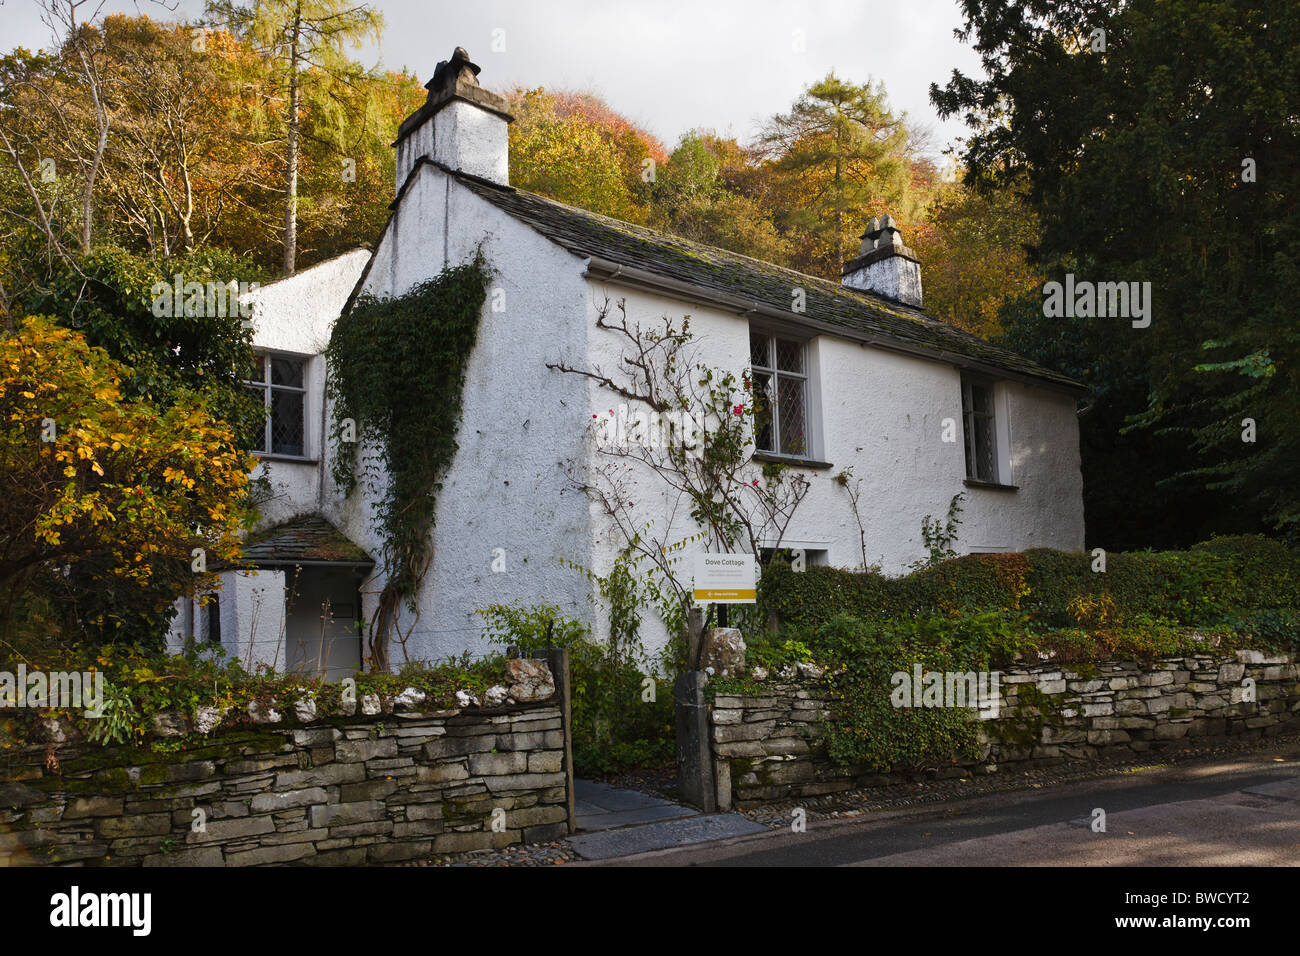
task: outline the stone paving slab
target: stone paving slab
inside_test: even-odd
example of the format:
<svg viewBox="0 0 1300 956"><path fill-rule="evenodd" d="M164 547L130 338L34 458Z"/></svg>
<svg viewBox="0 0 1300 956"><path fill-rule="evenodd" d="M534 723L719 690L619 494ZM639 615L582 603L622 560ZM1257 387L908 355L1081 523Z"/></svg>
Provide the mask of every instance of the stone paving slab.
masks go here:
<svg viewBox="0 0 1300 956"><path fill-rule="evenodd" d="M677 806L668 800L634 790L617 788L603 783L581 780L575 780L575 803L579 805L588 805L598 811L615 811L637 809L653 806Z"/></svg>
<svg viewBox="0 0 1300 956"><path fill-rule="evenodd" d="M1276 781L1244 788L1241 792L1246 794L1263 796L1282 801L1293 802L1300 802L1300 775L1292 779Z"/></svg>
<svg viewBox="0 0 1300 956"><path fill-rule="evenodd" d="M692 808L669 804L661 807L650 807L603 813L590 813L576 807L575 812L578 822L578 829L583 832L595 832L623 827L640 825L669 820L679 819L698 815L698 811Z"/></svg>
<svg viewBox="0 0 1300 956"><path fill-rule="evenodd" d="M575 783L575 814L579 830L586 832L602 831L620 827L640 825L698 815L699 811L691 807L673 803L665 799L634 790L617 788L606 784L578 779Z"/></svg>
<svg viewBox="0 0 1300 956"><path fill-rule="evenodd" d="M601 860L636 853L716 840L768 831L767 827L749 820L737 813L702 815L632 827L580 834L570 838L570 844L580 857L589 860Z"/></svg>

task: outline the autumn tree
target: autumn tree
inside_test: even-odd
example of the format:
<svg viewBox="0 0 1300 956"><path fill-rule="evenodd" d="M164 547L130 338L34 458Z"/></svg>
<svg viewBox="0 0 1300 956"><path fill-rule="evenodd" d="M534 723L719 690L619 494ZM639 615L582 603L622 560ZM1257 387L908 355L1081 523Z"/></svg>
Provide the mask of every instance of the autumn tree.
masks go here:
<svg viewBox="0 0 1300 956"><path fill-rule="evenodd" d="M730 182L728 176L743 168L749 158L734 140L723 140L710 133L692 132L684 135L669 157L655 183L651 224L682 237L765 260L784 264L791 256L790 243L777 232L771 212L763 207L761 199L744 193Z"/></svg>
<svg viewBox="0 0 1300 956"><path fill-rule="evenodd" d="M796 267L812 274L838 280L843 263L856 254L859 236L870 217L886 211L907 225L919 211L911 191L912 133L904 117L891 111L882 84L853 84L831 73L805 90L789 112L770 118L759 140L772 167L773 183L767 200L778 211L778 228L797 243Z"/></svg>
<svg viewBox="0 0 1300 956"><path fill-rule="evenodd" d="M310 102L305 105L303 124L298 251L298 264L323 260L374 242L389 217L395 170L395 153L392 147L393 135L403 119L424 103L428 91L412 73L372 73L338 88L336 94L349 121L341 124Z"/></svg>
<svg viewBox="0 0 1300 956"><path fill-rule="evenodd" d="M957 327L988 338L1000 333L999 312L1006 301L1042 288L1043 276L1030 260L1039 238L1038 224L1025 198L1011 186L980 192L959 180L941 185L925 217L914 225L907 238L923 264L925 311Z"/></svg>
<svg viewBox="0 0 1300 956"><path fill-rule="evenodd" d="M5 214L40 235L46 256L68 256L68 250L87 251L92 245L98 184L109 135L110 115L103 94L102 68L103 38L90 21L100 8L86 0L40 0L41 19L51 31L53 52L33 54L20 48L4 58L0 89L0 150L4 154Z"/></svg>
<svg viewBox="0 0 1300 956"><path fill-rule="evenodd" d="M340 133L355 113L346 108L350 99L341 92L363 81L367 72L344 54L345 48L358 46L368 38L379 39L383 16L368 4L353 4L345 0L258 0L246 7L233 0L213 0L208 7L208 15L254 45L272 68L284 91L283 129L284 133L283 276L292 275L296 268L301 133L304 98L310 99L315 111L331 120L334 132Z"/></svg>
<svg viewBox="0 0 1300 956"><path fill-rule="evenodd" d="M124 368L81 336L43 317L30 317L0 337L0 634L9 636L16 606L41 576L63 578L83 561L95 560L112 569L111 580L128 585L157 621L166 620L168 606L179 596L213 584L210 565L237 558L251 458L237 448L232 429L215 417L197 395L162 409L148 402L125 400L120 389ZM81 619L77 624L113 636L114 621Z"/></svg>
<svg viewBox="0 0 1300 956"><path fill-rule="evenodd" d="M592 95L516 89L507 97L514 120L510 129L511 182L519 188L604 215L636 223L646 223L650 190L658 167L667 160L662 145Z"/></svg>

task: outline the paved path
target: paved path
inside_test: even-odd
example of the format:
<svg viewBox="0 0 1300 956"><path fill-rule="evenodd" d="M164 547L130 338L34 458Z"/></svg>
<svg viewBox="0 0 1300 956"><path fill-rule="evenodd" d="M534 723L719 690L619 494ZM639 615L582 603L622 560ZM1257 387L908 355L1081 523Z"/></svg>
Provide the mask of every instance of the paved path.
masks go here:
<svg viewBox="0 0 1300 956"><path fill-rule="evenodd" d="M699 813L693 808L677 804L633 790L616 788L607 784L582 780L575 780L575 813L579 831L590 832L693 816Z"/></svg>
<svg viewBox="0 0 1300 956"><path fill-rule="evenodd" d="M600 860L763 832L769 829L735 813L703 815L698 810L633 790L621 789L600 783L578 780L575 784L575 809L579 830L569 841L574 851L585 860Z"/></svg>
<svg viewBox="0 0 1300 956"><path fill-rule="evenodd" d="M1233 865L1300 866L1300 750L1283 754L1255 754L1185 767L1173 766L1054 787L992 794L917 808L869 813L859 820L818 822L799 833L783 829L706 844L641 853L604 861L608 864L739 866L886 866L977 865L1156 866ZM1093 832L1090 825L1095 807L1106 811L1106 833Z"/></svg>

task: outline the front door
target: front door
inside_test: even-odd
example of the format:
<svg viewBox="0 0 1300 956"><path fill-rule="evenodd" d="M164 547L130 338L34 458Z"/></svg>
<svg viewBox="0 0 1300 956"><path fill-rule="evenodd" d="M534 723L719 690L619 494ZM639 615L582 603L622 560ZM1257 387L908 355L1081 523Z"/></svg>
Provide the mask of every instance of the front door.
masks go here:
<svg viewBox="0 0 1300 956"><path fill-rule="evenodd" d="M290 578L292 583L287 600L286 631L288 669L294 672L324 676L328 680L335 681L350 676L361 667L361 638L358 625L357 584L354 572L350 569L306 567Z"/></svg>

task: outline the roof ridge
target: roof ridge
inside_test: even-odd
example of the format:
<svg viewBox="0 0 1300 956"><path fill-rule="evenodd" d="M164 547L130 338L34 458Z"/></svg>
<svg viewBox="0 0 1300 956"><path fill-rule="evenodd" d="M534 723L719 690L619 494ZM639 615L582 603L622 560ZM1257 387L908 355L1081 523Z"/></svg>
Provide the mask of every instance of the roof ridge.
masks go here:
<svg viewBox="0 0 1300 956"><path fill-rule="evenodd" d="M719 246L704 243L649 226L620 219L560 201L542 194L485 180L430 160L431 164L458 178L496 190L534 199L555 207L606 223L612 227L640 230L648 234L647 239L679 244L689 248L708 251L776 270L822 286L826 292L858 302L869 299L870 304L889 309L897 309L907 318L937 324L956 333L993 345L983 337L954 325L927 311L869 291L853 289L833 280L802 272L796 269Z"/></svg>
<svg viewBox="0 0 1300 956"><path fill-rule="evenodd" d="M533 228L554 243L582 258L608 258L611 262L719 294L746 299L773 309L789 308L787 288L803 288L821 300L817 307L820 322L843 328L850 339L865 335L891 340L905 351L917 350L933 359L960 365L963 358L976 368L997 369L1074 392L1088 392L1087 385L920 309L874 294L771 262L574 206L536 193L490 181L426 160L489 202Z"/></svg>

